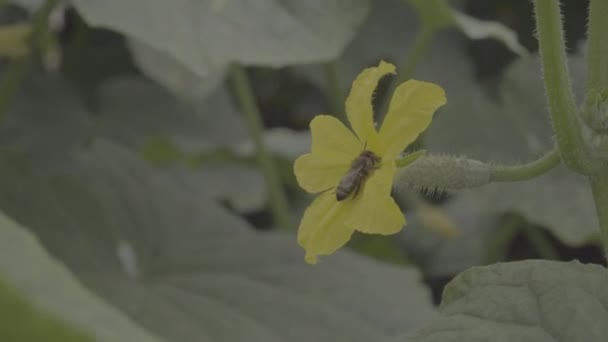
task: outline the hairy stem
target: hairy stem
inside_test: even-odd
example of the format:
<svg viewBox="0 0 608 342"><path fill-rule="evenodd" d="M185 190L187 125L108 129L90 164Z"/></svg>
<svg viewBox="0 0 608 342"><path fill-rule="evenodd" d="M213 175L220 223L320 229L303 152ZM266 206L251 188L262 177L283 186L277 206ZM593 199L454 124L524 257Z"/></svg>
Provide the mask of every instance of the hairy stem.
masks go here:
<svg viewBox="0 0 608 342"><path fill-rule="evenodd" d="M28 42L31 48L31 52L26 56L12 60L7 67L0 83L0 120L2 120L6 111L10 105L11 101L18 90L21 83L27 72L34 60L34 53L37 48L41 46L47 29L48 18L59 1L57 0L47 0L43 7L35 14L32 20L32 30L28 38Z"/></svg>
<svg viewBox="0 0 608 342"><path fill-rule="evenodd" d="M556 147L540 158L532 162L525 164L513 166L493 166L491 173L490 180L494 182L506 182L527 180L541 175L545 173L560 164L561 161L559 152Z"/></svg>
<svg viewBox="0 0 608 342"><path fill-rule="evenodd" d="M590 0L589 19L587 35L587 82L587 90L595 89L600 90L608 87L608 35L606 34L608 31L608 1L604 0Z"/></svg>
<svg viewBox="0 0 608 342"><path fill-rule="evenodd" d="M576 171L585 173L586 163L588 159L576 114L576 107L573 95L568 71L564 37L562 27L562 20L558 0L534 0L539 45L545 86L557 143L562 159L567 166Z"/></svg>
<svg viewBox="0 0 608 342"><path fill-rule="evenodd" d="M270 207L275 224L282 230L287 230L291 229L291 221L286 198L274 160L265 147L263 136L264 130L261 115L252 91L248 77L243 67L237 64L233 64L230 69L230 77L234 90L235 94L247 121L252 138L256 147L256 155L258 162L264 174L269 189L270 199Z"/></svg>

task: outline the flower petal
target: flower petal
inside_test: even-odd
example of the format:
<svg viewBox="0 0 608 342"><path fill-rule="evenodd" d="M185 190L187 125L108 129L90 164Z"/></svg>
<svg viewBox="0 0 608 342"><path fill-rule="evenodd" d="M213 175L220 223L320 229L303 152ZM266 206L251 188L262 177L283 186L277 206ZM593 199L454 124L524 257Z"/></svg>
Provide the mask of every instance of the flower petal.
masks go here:
<svg viewBox="0 0 608 342"><path fill-rule="evenodd" d="M313 118L310 124L312 139L312 145L311 150L313 154L328 156L332 158L337 162L342 162L346 161L349 164L356 156L360 154L364 147L361 143L348 128L333 116L325 115L318 115Z"/></svg>
<svg viewBox="0 0 608 342"><path fill-rule="evenodd" d="M363 147L350 130L343 125L340 121L333 117L325 115L318 115L310 123L312 138L312 153L301 156L294 162L294 173L299 184L306 191L312 193L320 192L337 186L341 178L348 170L352 161L362 151Z"/></svg>
<svg viewBox="0 0 608 342"><path fill-rule="evenodd" d="M446 99L444 90L436 84L413 80L409 80L398 87L395 91L391 100L388 112L382 124L380 131L381 157L388 159L393 159L418 137L418 135L426 129L431 122L433 113L440 107L446 103Z"/></svg>
<svg viewBox="0 0 608 342"><path fill-rule="evenodd" d="M298 242L306 251L305 259L306 263L315 264L319 255L327 255L332 253L345 244L350 238L354 230L346 225L346 217L350 214L345 202L338 202L335 197L335 193L327 191L318 196L306 210L302 218L298 232Z"/></svg>
<svg viewBox="0 0 608 342"><path fill-rule="evenodd" d="M394 162L383 163L381 168L377 169L366 182L360 194L349 202L349 209L350 214L347 219L347 226L364 233L388 235L396 233L400 231L406 223L403 213L390 194L393 180L396 170L396 166Z"/></svg>
<svg viewBox="0 0 608 342"><path fill-rule="evenodd" d="M362 71L355 80L352 85L350 93L346 101L346 111L348 119L353 130L360 140L365 142L369 145L376 145L377 133L374 124L372 101L373 95L379 80L385 75L391 73L395 74L395 66L382 60L377 67L368 68Z"/></svg>
<svg viewBox="0 0 608 342"><path fill-rule="evenodd" d="M297 181L301 188L310 193L316 193L336 187L341 179L350 167L350 161L337 162L333 159L324 155L316 154L306 154L295 160L294 167L294 171Z"/></svg>

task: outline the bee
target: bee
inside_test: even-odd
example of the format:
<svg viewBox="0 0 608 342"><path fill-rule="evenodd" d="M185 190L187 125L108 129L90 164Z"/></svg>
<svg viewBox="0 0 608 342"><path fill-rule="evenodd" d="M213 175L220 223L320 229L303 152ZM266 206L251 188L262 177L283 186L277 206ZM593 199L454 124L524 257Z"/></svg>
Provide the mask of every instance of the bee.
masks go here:
<svg viewBox="0 0 608 342"><path fill-rule="evenodd" d="M374 170L378 168L381 158L371 151L365 150L351 162L350 169L341 179L336 189L336 198L338 202L344 200L353 194L353 198L356 197L365 181Z"/></svg>

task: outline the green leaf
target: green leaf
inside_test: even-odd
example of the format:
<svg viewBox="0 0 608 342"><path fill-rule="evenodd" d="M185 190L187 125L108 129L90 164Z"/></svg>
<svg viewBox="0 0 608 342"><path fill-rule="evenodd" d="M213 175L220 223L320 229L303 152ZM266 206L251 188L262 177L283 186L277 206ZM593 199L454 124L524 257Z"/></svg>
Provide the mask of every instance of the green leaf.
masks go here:
<svg viewBox="0 0 608 342"><path fill-rule="evenodd" d="M419 226L418 219L415 212L408 216L410 220L410 227L402 232L399 238L408 251L427 263L425 272L432 275L441 276L452 275L472 266L478 265L484 261L491 238L496 238L503 228L500 218L503 213L514 211L524 216L531 223L545 228L567 245L578 247L587 244L596 244L599 240L599 225L587 179L560 167L546 175L524 182L500 183L487 185L480 188L459 192L456 196L441 207L444 212L455 225L458 232L454 237L447 239L432 233Z"/></svg>
<svg viewBox="0 0 608 342"><path fill-rule="evenodd" d="M77 342L90 341L88 337L72 328L68 327L61 322L47 315L40 312L31 306L28 302L17 290L10 286L0 278L0 317L2 320L2 329L0 329L0 338L4 341L36 341Z"/></svg>
<svg viewBox="0 0 608 342"><path fill-rule="evenodd" d="M469 38L475 40L491 38L495 39L501 42L513 52L523 57L528 56L528 51L518 41L516 33L501 23L494 21L481 20L461 12L451 7L446 0L406 0L417 12L423 25L430 29L435 30L453 26L457 28Z"/></svg>
<svg viewBox="0 0 608 342"><path fill-rule="evenodd" d="M403 0L384 0L372 2L372 10L368 18L342 56L339 63L340 81L345 94L349 91L353 80L365 68L376 65L382 60L398 65L411 47L420 24L416 19L416 12ZM475 83L472 68L465 53L465 44L460 33L446 30L435 36L428 52L414 71L413 78L437 83L445 89L448 97L448 101L452 101L451 92L458 91L463 88L472 89ZM317 66L307 66L294 68L300 76L315 83L321 90L326 87L326 81L321 69ZM450 66L446 67L445 56L450 56ZM398 67L397 73L401 72Z"/></svg>
<svg viewBox="0 0 608 342"><path fill-rule="evenodd" d="M313 340L370 341L412 330L428 322L432 314L429 293L420 282L420 275L414 269L391 267L345 252L328 259L316 267L306 266L294 235L264 233L255 231L245 222L194 191L184 191L173 177L156 171L123 148L99 141L90 150L78 155L76 160L66 168L77 182L61 177L47 180L48 172L41 169L38 175L12 163L0 163L0 206L31 229L50 252L68 266L84 284L151 331L169 341L196 341L203 340L226 341L309 341ZM404 308L415 311L417 315L403 316Z"/></svg>
<svg viewBox="0 0 608 342"><path fill-rule="evenodd" d="M3 149L29 156L37 164L61 164L66 152L82 147L89 141L102 137L122 144L156 162L174 162L165 169L182 168L181 173L185 184L206 189L203 193L210 199L227 202L237 210L247 212L264 209L267 199L267 192L263 178L259 170L253 166L228 160L208 160L188 168L174 164L205 153L213 153L218 150L239 152L248 140L248 134L241 118L231 104L227 92L219 90L202 104L190 105L178 102L170 93L151 83L136 77L115 78L103 84L95 101L98 105L94 115L86 108L70 84L55 75L36 75L25 83L0 128L0 143Z"/></svg>
<svg viewBox="0 0 608 342"><path fill-rule="evenodd" d="M63 158L63 153L80 145L90 136L92 127L91 115L77 95L73 87L66 81L55 74L42 75L38 74L23 83L20 91L16 96L11 107L7 112L0 127L0 144L3 149L20 152L29 156L38 163L46 163Z"/></svg>
<svg viewBox="0 0 608 342"><path fill-rule="evenodd" d="M311 136L309 131L296 131L285 128L273 128L265 131L264 134L264 142L270 152L279 157L292 161L298 157L310 151L311 141ZM241 143L237 149L237 154L244 156L255 156L255 148L253 143L250 139Z"/></svg>
<svg viewBox="0 0 608 342"><path fill-rule="evenodd" d="M161 52L165 53L190 69L196 74L203 77L222 69L230 62L278 67L295 64L325 61L339 56L367 14L368 0L332 0L314 3L296 0L276 1L266 0L256 1L234 0L219 2L210 0L200 1L183 0L168 2L160 0L110 0L101 2L94 0L72 0L73 4L91 25L113 29L138 40ZM145 15L132 15L139 12L145 7Z"/></svg>
<svg viewBox="0 0 608 342"><path fill-rule="evenodd" d="M181 151L188 155L212 151L219 148L236 149L239 144L248 139L247 128L231 103L228 94L222 90L218 90L203 103L195 104L180 102L170 93L148 81L137 77L123 77L113 79L103 84L98 95L99 108L96 123L98 127L98 135L111 140L118 141L139 151L150 141L162 137L166 138Z"/></svg>
<svg viewBox="0 0 608 342"><path fill-rule="evenodd" d="M205 160L195 165L184 165L187 161L203 154L209 154L219 150L239 152L249 139L248 132L242 120L231 103L227 93L220 89L200 104L190 104L178 101L167 91L140 78L130 77L111 80L101 88L99 97L100 107L97 122L99 136L120 142L136 151L141 151L147 160L167 163L163 167L164 171L181 180L185 188L199 188L206 198L228 202L233 208L239 211L249 212L263 209L267 201L267 190L261 172L253 166L228 160Z"/></svg>
<svg viewBox="0 0 608 342"><path fill-rule="evenodd" d="M441 342L447 341L604 341L608 335L608 292L608 270L598 265L584 265L577 262L564 263L538 260L508 263L476 268L466 271L457 277L445 287L439 314L432 324L414 334L402 337L393 341Z"/></svg>
<svg viewBox="0 0 608 342"><path fill-rule="evenodd" d="M57 319L101 341L159 341L135 324L122 313L98 298L87 289L66 269L64 265L56 260L40 245L38 240L15 222L0 212L0 277L12 287L19 290L38 314L24 307L22 300L5 296L10 296L10 292L2 291L0 312L4 311L10 304L21 307L23 316L19 317L16 310L7 315L2 314L3 326L15 328L14 333L27 333L19 329L18 324L25 324L25 321L14 321L15 325L7 323L16 318L30 319L28 325L30 329L38 327L50 333L53 329L55 334L63 334L66 338L57 341L67 341L70 336L75 341L83 341L81 335L71 333L58 326ZM4 198L27 202L27 194L16 192L11 196L5 193ZM0 330L0 338L4 341L27 341L22 339L4 339L3 334L10 332L4 328ZM5 159L4 162L11 162L16 172L23 170L14 161ZM42 210L49 205L39 201L41 205L37 210ZM24 206L22 213L27 215L28 207ZM68 249L76 246L66 245ZM5 178L3 182L11 182Z"/></svg>
<svg viewBox="0 0 608 342"><path fill-rule="evenodd" d="M225 76L225 72L224 68L215 69L204 75L197 74L194 70L183 64L169 54L160 50L151 47L145 43L141 42L136 39L128 39L128 46L135 61L142 72L168 89L174 94L188 100L197 100L204 99L216 89L221 83Z"/></svg>
<svg viewBox="0 0 608 342"><path fill-rule="evenodd" d="M492 38L502 42L508 49L522 57L527 57L529 54L527 49L519 43L516 33L506 26L496 21L491 21L481 20L455 10L452 10L453 19L455 24L465 35L471 39L476 40Z"/></svg>

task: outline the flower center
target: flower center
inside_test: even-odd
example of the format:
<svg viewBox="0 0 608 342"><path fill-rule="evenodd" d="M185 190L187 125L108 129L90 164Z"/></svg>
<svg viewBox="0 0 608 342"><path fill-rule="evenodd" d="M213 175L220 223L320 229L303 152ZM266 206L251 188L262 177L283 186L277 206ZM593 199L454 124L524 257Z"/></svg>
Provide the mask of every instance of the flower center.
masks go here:
<svg viewBox="0 0 608 342"><path fill-rule="evenodd" d="M375 169L379 167L381 160L381 158L373 152L368 150L365 150L351 162L351 167L342 178L339 183L336 190L336 197L337 201L341 201L347 198L353 193L353 199L359 193L365 181Z"/></svg>

